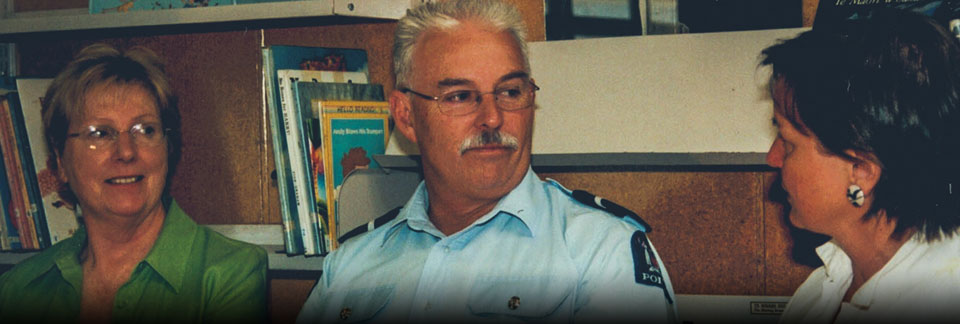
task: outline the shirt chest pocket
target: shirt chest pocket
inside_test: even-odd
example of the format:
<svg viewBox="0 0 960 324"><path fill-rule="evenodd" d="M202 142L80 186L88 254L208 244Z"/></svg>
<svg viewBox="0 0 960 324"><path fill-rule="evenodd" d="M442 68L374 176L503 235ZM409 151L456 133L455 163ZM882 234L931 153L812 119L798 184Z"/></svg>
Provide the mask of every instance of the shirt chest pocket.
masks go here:
<svg viewBox="0 0 960 324"><path fill-rule="evenodd" d="M569 308L570 303L563 307L568 298L572 298L574 284L568 281L557 278L543 277L536 278L514 279L487 279L477 281L472 288L467 306L472 314L482 317L528 319L545 318L560 313Z"/></svg>
<svg viewBox="0 0 960 324"><path fill-rule="evenodd" d="M329 319L325 322L340 323L358 323L368 321L374 318L388 303L392 296L393 291L393 287L373 287L375 288L358 289L348 291L339 307L330 309L331 313L323 317Z"/></svg>

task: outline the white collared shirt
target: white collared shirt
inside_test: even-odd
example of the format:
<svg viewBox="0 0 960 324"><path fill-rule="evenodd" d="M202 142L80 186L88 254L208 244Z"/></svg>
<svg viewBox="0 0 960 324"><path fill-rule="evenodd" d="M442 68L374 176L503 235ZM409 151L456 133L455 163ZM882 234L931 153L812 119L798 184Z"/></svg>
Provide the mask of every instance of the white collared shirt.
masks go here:
<svg viewBox="0 0 960 324"><path fill-rule="evenodd" d="M299 314L297 323L367 321L412 322L507 322L512 321L567 322L603 319L628 319L646 323L668 322L673 318L672 289L665 271L656 279L663 287L642 283L651 273L647 267L662 268L659 257L646 240L636 241L640 232L638 225L577 202L555 182L541 180L529 169L524 180L497 204L492 211L457 233L445 236L431 223L427 214L429 200L423 182L395 219L374 230L349 240L325 258L322 276Z"/></svg>
<svg viewBox="0 0 960 324"><path fill-rule="evenodd" d="M843 298L852 282L852 265L849 256L832 240L815 249L825 265L814 270L804 283L798 288L781 317L781 323L856 323L913 322L920 323L953 322L960 320L960 238L957 233L951 237L928 243L922 240L920 234L916 234L901 246L890 261L858 289L849 302L843 302Z"/></svg>

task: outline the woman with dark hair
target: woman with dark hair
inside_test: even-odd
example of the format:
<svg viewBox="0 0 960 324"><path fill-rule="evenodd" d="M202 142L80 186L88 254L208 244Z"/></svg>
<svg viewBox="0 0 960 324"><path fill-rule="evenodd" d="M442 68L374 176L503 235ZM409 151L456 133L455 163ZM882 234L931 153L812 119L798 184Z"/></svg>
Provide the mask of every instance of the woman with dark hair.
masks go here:
<svg viewBox="0 0 960 324"><path fill-rule="evenodd" d="M880 10L863 19L847 21L829 28L817 28L763 50L763 64L772 67L770 87L774 104L774 122L780 131L767 156L768 164L779 169L790 207L789 219L794 226L829 236L831 240L815 249L823 262L796 291L780 320L784 322L927 322L956 321L960 316L960 237L956 234L960 225L960 75L960 50L956 40L934 21L926 17L904 11Z"/></svg>
<svg viewBox="0 0 960 324"><path fill-rule="evenodd" d="M69 189L64 199L76 203L82 214L82 227L71 237L22 262L0 277L0 316L4 323L121 322L193 323L208 322L263 322L266 317L266 255L261 247L229 239L195 223L168 195L170 179L180 154L180 119L175 97L158 58L144 47L121 51L103 44L95 44L82 50L52 82L43 100L43 124L48 147L55 159L55 174Z"/></svg>

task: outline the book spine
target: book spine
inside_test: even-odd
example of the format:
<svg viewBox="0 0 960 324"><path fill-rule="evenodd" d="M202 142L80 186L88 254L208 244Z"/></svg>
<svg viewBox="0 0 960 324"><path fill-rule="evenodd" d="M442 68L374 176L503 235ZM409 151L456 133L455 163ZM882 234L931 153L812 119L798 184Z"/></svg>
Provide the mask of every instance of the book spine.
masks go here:
<svg viewBox="0 0 960 324"><path fill-rule="evenodd" d="M300 152L302 152L298 165L302 165L303 177L306 196L306 203L310 213L311 224L316 230L314 244L315 242L318 254L326 254L328 245L325 236L327 225L322 221L323 217L320 213L313 184L315 182L311 166L311 154L310 143L308 138L309 128L309 111L305 112L301 108L299 100L300 96L298 92L297 82L292 82L289 84L292 94L290 104L293 110L293 114L295 118L294 122L299 129L298 135L296 141ZM305 119L304 113L308 114Z"/></svg>
<svg viewBox="0 0 960 324"><path fill-rule="evenodd" d="M314 162L314 155L323 153L318 149L319 142L313 140L315 137L315 125L316 125L309 95L300 92L305 89L300 86L306 83L300 82L297 87L298 92L296 96L298 101L296 105L300 119L299 121L302 129L301 138L303 149L307 154L304 157L304 162L308 167L308 171L309 179L308 184L312 192L311 195L316 213L314 218L318 225L319 229L318 233L323 253L329 252L332 243L330 239L328 209L326 200L321 187L317 185L322 182L323 172L316 172L322 169L322 165L318 165L320 161ZM311 84L311 82L305 84Z"/></svg>
<svg viewBox="0 0 960 324"><path fill-rule="evenodd" d="M296 197L296 206L303 234L304 250L305 255L319 255L319 236L317 232L316 215L310 212L310 206L313 200L309 196L309 192L306 182L307 177L306 168L302 162L302 154L299 142L300 131L296 119L296 114L292 104L293 100L291 87L292 83L290 77L282 71L278 71L278 83L284 130L284 134L288 142L287 149L291 174L293 179L293 186Z"/></svg>
<svg viewBox="0 0 960 324"><path fill-rule="evenodd" d="M12 113L9 104L9 99L17 95L16 93L10 93L4 105L0 105L0 125L0 129L3 133L3 140L0 144L3 151L6 164L7 177L11 193L11 200L9 206L9 216L13 224L17 229L22 249L30 250L38 248L34 236L34 232L28 214L28 205L26 195L26 190L23 183L23 173L20 164L19 152L17 148Z"/></svg>
<svg viewBox="0 0 960 324"><path fill-rule="evenodd" d="M302 254L304 251L298 222L291 211L291 203L290 180L285 151L286 143L283 135L283 127L280 121L280 109L278 103L278 98L275 81L276 75L273 65L272 51L265 47L262 51L263 61L263 79L265 96L264 100L268 110L276 173L276 181L278 189L280 209L284 235L285 250L287 254Z"/></svg>
<svg viewBox="0 0 960 324"><path fill-rule="evenodd" d="M20 154L21 164L27 196L29 202L28 213L31 216L36 233L37 248L42 249L50 246L50 239L42 197L36 175L29 138L26 127L27 127L23 114L22 107L18 98L9 100L15 128L15 133Z"/></svg>
<svg viewBox="0 0 960 324"><path fill-rule="evenodd" d="M9 200L10 195L6 172L6 164L3 158L3 153L1 148L0 151L0 250L11 250L11 229L8 221L9 217L7 212L10 199ZM6 104L6 98L0 98L3 102L1 104ZM0 138L4 135L0 134Z"/></svg>
<svg viewBox="0 0 960 324"><path fill-rule="evenodd" d="M327 201L330 235L332 243L331 250L338 248L339 243L336 238L339 230L339 221L336 215L336 196L335 189L333 185L333 171L332 139L332 135L330 131L330 120L328 115L324 113L325 104L321 103L320 110L321 114L322 148L322 162L325 176L324 179L325 192Z"/></svg>

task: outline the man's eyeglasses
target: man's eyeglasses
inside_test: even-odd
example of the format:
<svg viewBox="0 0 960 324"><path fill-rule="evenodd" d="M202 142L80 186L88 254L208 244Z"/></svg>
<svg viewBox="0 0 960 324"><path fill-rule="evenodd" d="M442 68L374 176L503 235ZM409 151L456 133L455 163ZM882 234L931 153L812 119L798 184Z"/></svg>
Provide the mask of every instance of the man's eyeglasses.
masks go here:
<svg viewBox="0 0 960 324"><path fill-rule="evenodd" d="M502 83L492 92L481 92L477 90L455 90L436 96L432 96L418 92L408 88L401 88L400 92L411 93L428 100L437 101L441 113L451 116L457 116L466 115L477 111L484 95L493 93L496 106L503 111L513 111L525 109L534 105L534 92L541 89L529 79L517 79Z"/></svg>
<svg viewBox="0 0 960 324"><path fill-rule="evenodd" d="M98 126L93 125L85 127L81 132L67 134L68 138L78 138L91 149L97 150L102 149L109 149L115 144L120 132L113 128L108 126ZM169 129L164 129L159 123L139 123L134 125L127 131L133 139L134 143L139 146L146 147L155 147L165 142L165 137Z"/></svg>

